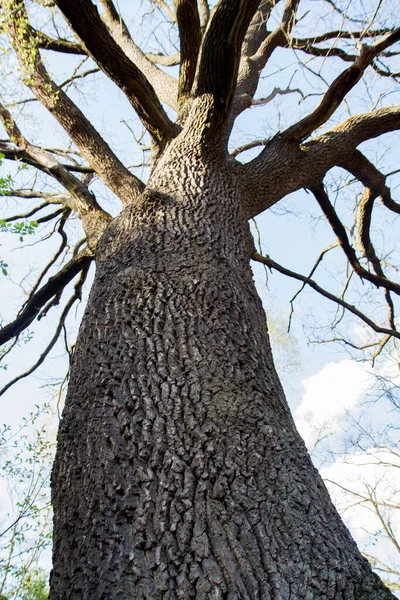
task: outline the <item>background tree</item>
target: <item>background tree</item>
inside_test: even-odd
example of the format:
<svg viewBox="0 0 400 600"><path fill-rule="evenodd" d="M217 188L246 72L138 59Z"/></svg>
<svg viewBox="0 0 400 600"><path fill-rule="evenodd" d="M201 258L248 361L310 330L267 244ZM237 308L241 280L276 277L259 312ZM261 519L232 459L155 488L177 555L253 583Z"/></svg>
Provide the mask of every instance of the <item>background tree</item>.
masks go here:
<svg viewBox="0 0 400 600"><path fill-rule="evenodd" d="M50 500L49 490L51 466L54 453L54 443L48 439L48 424L43 419L49 420L49 406L39 407L24 420L19 428L14 430L5 424L0 431L0 483L2 511L0 525L0 597L9 600L45 600L48 596L48 575L39 561L51 547ZM35 427L35 433L32 437L30 430Z"/></svg>
<svg viewBox="0 0 400 600"><path fill-rule="evenodd" d="M62 300L62 292L75 281L73 294L63 307L54 335L30 372L42 363L62 333L69 311L79 298L91 263L96 261L96 274L72 362L68 394L60 428L53 480L55 523L54 566L49 597L222 598L388 598L393 596L373 574L338 517L296 431L273 366L262 307L256 295L249 266L249 257L308 285L368 325L376 336L363 347L380 349L397 337L394 296L399 293L395 261L372 238L377 197L391 216L399 211L385 176L358 146L400 128L400 108L388 102L398 75L393 68L400 31L392 26L393 10L379 2L367 15L356 2L347 7L330 2L286 2L221 0L211 9L207 2L187 0L154 3L164 15L160 30L161 43L174 42L171 31L179 32L179 56L142 51L112 1L40 1L43 11L19 0L2 0L2 23L18 62L23 84L34 94L21 104L7 95L0 112L8 138L0 143L4 157L28 164L45 176L9 193L15 198L43 199L24 213L7 217L4 224L46 213L35 222L54 222L63 242L42 272L15 320L1 328L0 344L13 344L30 325ZM310 275L302 276L255 251L247 222L303 187L310 191L337 240L320 254ZM100 69L120 88L150 136L149 174L146 184L123 163L65 90L73 81ZM296 95L304 100L296 121L271 127L271 135L227 151L247 108ZM68 135L72 144L63 150L30 142L17 123L16 108L38 99ZM362 197L356 194L350 227L331 199L329 176L339 167L364 186ZM331 293L312 278L323 257L335 248L343 250L348 274L342 291ZM42 57L43 49L91 59L97 65L82 74L79 63L69 78L58 84L50 74L56 63ZM357 280L379 291L387 307L387 321L374 305L368 314L350 300L360 289ZM258 98L264 75L268 76L275 52L290 77L286 82ZM97 176L120 201L123 209L117 216L88 189ZM371 87L362 112L351 117L356 94L371 72L385 81ZM78 214L85 236L70 248L66 225ZM301 58L301 70L293 73L292 53L319 59L317 71ZM159 67L179 64L178 82ZM247 162L239 161L244 151L262 147L261 152ZM72 41L56 9L57 5L76 37ZM307 72L320 81L307 87ZM53 189L44 189L39 181L53 181ZM61 268L49 277L62 258Z"/></svg>

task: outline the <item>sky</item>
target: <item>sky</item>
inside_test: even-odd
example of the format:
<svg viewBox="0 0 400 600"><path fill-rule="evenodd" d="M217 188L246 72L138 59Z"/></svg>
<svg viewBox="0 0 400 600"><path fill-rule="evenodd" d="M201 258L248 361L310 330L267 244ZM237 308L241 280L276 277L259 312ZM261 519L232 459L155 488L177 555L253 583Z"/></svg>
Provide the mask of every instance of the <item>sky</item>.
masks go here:
<svg viewBox="0 0 400 600"><path fill-rule="evenodd" d="M254 278L274 332L272 345L285 390L299 430L324 478L337 483L327 483L331 494L361 549L388 562L396 560L393 544L380 534L382 523L361 497L367 488L375 489L390 504L399 504L399 456L393 454L389 462L383 449L376 450L375 432L384 432L386 445L395 449L400 446L396 431L387 429L399 415L385 395L375 402L380 390L375 391L378 374L385 380L398 376L395 359L383 352L373 373L370 363L355 360L351 348L338 344L315 343L333 336L330 326L337 308L306 288L295 302L290 332L287 333L292 296L299 290L299 283L267 271L260 264L254 264ZM316 210L311 195L301 191L285 200L276 210L265 213L257 219L262 251L285 266L306 274L310 271L320 250L336 239ZM138 121L120 92L100 75L95 75L77 90L71 89L70 93L118 154L134 165L143 159L126 124L138 130ZM0 237L0 258L9 263L9 276L1 278L0 314L5 323L12 319L36 272L38 262L53 252L59 242L54 235L44 243L36 244L36 240L50 232L44 227L33 236L27 236L21 244L9 233ZM45 363L34 376L19 382L1 398L0 421L16 428L35 406L54 399L57 392L56 383L62 380L66 364L63 346L59 343ZM295 94L279 97L265 109L253 108L239 120L231 140L231 147L255 137L265 137L290 124L292 118L306 113L317 100L311 95L302 103ZM304 82L315 95L325 86L314 73L315 63L298 66L294 59L277 53L260 85L259 96L267 95L275 85L296 87ZM34 357L51 337L59 312L54 308L39 326L32 327L33 339L16 350L12 360L7 358L7 370L0 370L0 381L2 385L34 363ZM30 140L52 147L62 145L66 138L44 110L33 102L19 118ZM129 20L134 32L140 30L149 50L156 50L156 40L166 43L165 33L152 34L154 17L143 17L145 3L140 2L140 11ZM334 250L318 270L320 283L339 289L343 260L338 250ZM384 136L374 147L366 145L365 150L371 158L377 156L385 166L385 172L393 170L399 160L391 136ZM399 235L398 222L392 232L386 225L386 216L378 210L376 239L379 248L391 246ZM352 97L349 107L341 109L335 119L347 117L346 111L359 112L372 107L361 82ZM348 181L337 195L337 209L344 218L351 216L349 199L355 190ZM353 318L341 321L342 332L368 342L369 334ZM99 200L116 215L119 202L96 181L93 188ZM57 69L59 83L67 78L78 59L65 57L62 66L49 58L49 66ZM83 301L69 317L70 340L74 339L84 306ZM3 83L2 93L11 98L20 88L14 72ZM352 298L373 309L379 315L380 308L357 287ZM400 512L386 507L394 534L400 538ZM383 94L374 76L367 74L371 93L378 97ZM334 61L326 76L330 81L344 64ZM400 102L399 93L386 83L391 103ZM307 9L315 9L316 3L306 1L302 28L307 28ZM3 174L14 173L16 166L5 161L0 168ZM11 215L17 206L13 201L5 202L4 211ZM383 2L382 19L387 18L389 2ZM33 175L29 172L20 174L27 182ZM380 239L378 230L385 230L385 243ZM129 3L125 0L119 3L125 11ZM70 234L77 239L80 233L77 228ZM135 172L144 176L144 169L139 167ZM242 158L249 161L252 153ZM349 494L345 488L360 495Z"/></svg>

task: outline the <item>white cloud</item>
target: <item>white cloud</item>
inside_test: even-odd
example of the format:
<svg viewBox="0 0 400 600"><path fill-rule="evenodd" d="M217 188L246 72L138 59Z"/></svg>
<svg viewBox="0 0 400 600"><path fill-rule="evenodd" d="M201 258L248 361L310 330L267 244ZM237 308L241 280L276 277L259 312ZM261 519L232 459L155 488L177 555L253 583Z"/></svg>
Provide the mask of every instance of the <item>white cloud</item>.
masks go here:
<svg viewBox="0 0 400 600"><path fill-rule="evenodd" d="M317 374L302 381L304 392L302 400L294 414L295 421L299 431L309 448L315 444L316 436L336 432L340 427L340 422L347 412L355 408L364 395L372 385L372 380L364 365L348 359L335 363L329 363Z"/></svg>

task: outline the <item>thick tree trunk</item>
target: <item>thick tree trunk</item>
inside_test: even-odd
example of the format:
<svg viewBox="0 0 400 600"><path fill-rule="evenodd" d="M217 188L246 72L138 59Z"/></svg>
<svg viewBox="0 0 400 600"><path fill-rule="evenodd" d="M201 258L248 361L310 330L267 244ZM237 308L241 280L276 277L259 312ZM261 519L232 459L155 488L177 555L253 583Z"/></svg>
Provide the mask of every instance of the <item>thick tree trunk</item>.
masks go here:
<svg viewBox="0 0 400 600"><path fill-rule="evenodd" d="M370 570L338 516L294 426L272 360L263 310L255 290L248 261L248 227L241 211L238 184L219 163L194 154L164 163L151 180L140 205L129 207L112 223L99 246L96 277L75 351L67 401L61 423L53 480L55 527L51 600L266 599L354 599L373 600L393 597Z"/></svg>

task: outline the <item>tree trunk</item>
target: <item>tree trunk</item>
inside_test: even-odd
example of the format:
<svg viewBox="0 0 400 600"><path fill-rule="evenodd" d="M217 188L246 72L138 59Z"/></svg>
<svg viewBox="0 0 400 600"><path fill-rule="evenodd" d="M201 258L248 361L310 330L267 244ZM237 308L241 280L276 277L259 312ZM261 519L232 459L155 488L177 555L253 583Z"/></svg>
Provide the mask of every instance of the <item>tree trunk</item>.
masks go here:
<svg viewBox="0 0 400 600"><path fill-rule="evenodd" d="M255 290L248 259L249 231L240 205L239 182L210 154L207 158L194 150L178 159L171 155L155 170L140 204L126 208L105 233L97 251L97 272L75 350L67 400L59 432L57 455L53 474L54 532L54 563L50 600L267 599L366 599L394 598L364 561L337 514L295 428L273 365L263 309Z"/></svg>

